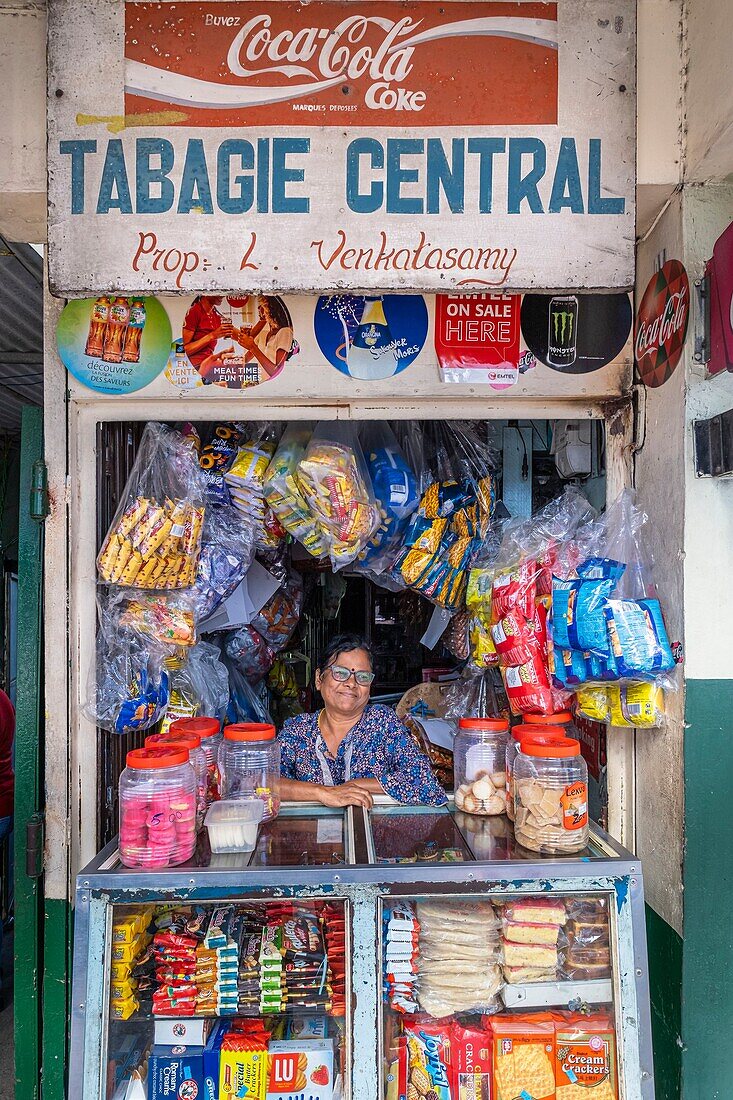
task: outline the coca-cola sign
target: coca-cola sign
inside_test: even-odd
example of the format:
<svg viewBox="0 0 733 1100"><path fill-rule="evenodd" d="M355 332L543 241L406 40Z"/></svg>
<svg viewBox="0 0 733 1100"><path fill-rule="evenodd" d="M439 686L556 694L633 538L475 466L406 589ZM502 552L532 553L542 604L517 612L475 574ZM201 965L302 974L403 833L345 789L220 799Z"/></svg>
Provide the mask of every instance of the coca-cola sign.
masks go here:
<svg viewBox="0 0 733 1100"><path fill-rule="evenodd" d="M635 0L455 0L313 0L309 3L249 0L94 0L61 0L49 6L49 273L53 294L96 298L101 291L197 293L408 292L505 294L549 287L565 294L634 285Z"/></svg>
<svg viewBox="0 0 733 1100"><path fill-rule="evenodd" d="M267 5L245 0L238 3L192 3L182 6L143 2L126 4L125 64L126 112L133 115L152 113L174 104L184 108L171 124L182 125L394 126L397 119L420 125L443 125L460 117L464 124L556 124L558 93L558 42L557 3L389 3L281 2ZM487 47L492 49L491 66L485 64Z"/></svg>
<svg viewBox="0 0 733 1100"><path fill-rule="evenodd" d="M688 327L690 298L689 282L685 268L679 260L669 260L650 279L638 310L635 335L635 358L640 378L648 387L655 388L661 386L673 373L681 356Z"/></svg>

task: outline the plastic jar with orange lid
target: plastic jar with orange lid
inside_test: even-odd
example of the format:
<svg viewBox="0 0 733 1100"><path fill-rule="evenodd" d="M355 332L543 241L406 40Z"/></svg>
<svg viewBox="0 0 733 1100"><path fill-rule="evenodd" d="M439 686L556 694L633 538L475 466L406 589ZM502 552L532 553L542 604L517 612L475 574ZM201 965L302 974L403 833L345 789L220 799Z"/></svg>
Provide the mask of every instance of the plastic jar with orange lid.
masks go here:
<svg viewBox="0 0 733 1100"><path fill-rule="evenodd" d="M201 747L206 758L207 768L207 781L206 798L207 806L220 798L219 787L218 754L222 739L221 725L218 718L200 717L176 719L171 725L168 732L171 737L177 732L197 734L201 740Z"/></svg>
<svg viewBox="0 0 733 1100"><path fill-rule="evenodd" d="M587 846L589 831L588 802L588 771L577 740L569 738L540 743L530 737L521 741L521 750L514 761L514 789L515 837L522 846L543 854L566 854L578 852Z"/></svg>
<svg viewBox="0 0 733 1100"><path fill-rule="evenodd" d="M119 844L120 860L126 867L161 868L178 865L190 859L194 851L196 840L196 777L186 749L167 745L156 745L129 751L119 782L119 805L120 823Z"/></svg>
<svg viewBox="0 0 733 1100"><path fill-rule="evenodd" d="M545 738L565 738L565 729L561 726L548 726L530 725L526 722L515 725L511 730L507 741L505 758L506 762L506 784L507 816L514 822L514 765L522 743L528 737L541 740Z"/></svg>
<svg viewBox="0 0 733 1100"><path fill-rule="evenodd" d="M266 724L254 723L239 723L225 727L218 758L222 800L260 798L265 803L265 809L262 820L269 821L278 814L280 802L280 747L276 740L275 726Z"/></svg>
<svg viewBox="0 0 733 1100"><path fill-rule="evenodd" d="M505 756L509 724L506 718L461 718L454 742L455 805L457 809L470 813L490 816L504 813L506 809Z"/></svg>
<svg viewBox="0 0 733 1100"><path fill-rule="evenodd" d="M174 734L171 727L164 733L150 734L145 740L145 747L151 747L163 745L178 746L188 751L190 763L193 767L196 778L196 789L197 803L196 826L198 831L202 828L208 804L206 800L207 770L206 758L202 748L200 738L196 733L178 731Z"/></svg>

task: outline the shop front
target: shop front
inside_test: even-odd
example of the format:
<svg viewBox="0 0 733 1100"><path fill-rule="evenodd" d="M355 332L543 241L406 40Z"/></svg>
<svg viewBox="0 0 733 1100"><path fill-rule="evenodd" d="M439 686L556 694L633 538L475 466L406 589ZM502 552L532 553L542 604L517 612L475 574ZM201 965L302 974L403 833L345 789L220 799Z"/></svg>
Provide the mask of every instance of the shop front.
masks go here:
<svg viewBox="0 0 733 1100"><path fill-rule="evenodd" d="M48 898L76 906L69 1073L85 1100L180 1096L286 1098L615 1100L654 1096L641 866L634 856L634 729L660 721L672 659L631 496L631 302L634 273L634 5L618 0L604 21L588 2L510 4L479 1L442 7L308 5L101 3L92 15L72 2L52 17L46 453L55 508L46 533L46 669L57 700L47 722ZM317 689L342 660L357 692L353 653L368 654L365 703L378 727L374 754L393 726L429 773L435 798L372 773L382 786L338 807L284 783L340 789L361 778L316 754L316 780L285 740L321 709ZM182 721L211 719L209 777L186 791L200 746L169 748ZM283 765L247 787L252 723ZM82 16L105 44L103 65L89 67L79 30ZM602 111L587 70L590 56L609 85ZM177 818L162 840L152 827L178 798ZM323 664L320 653L344 633L353 639ZM236 815L256 802L253 826Z"/></svg>

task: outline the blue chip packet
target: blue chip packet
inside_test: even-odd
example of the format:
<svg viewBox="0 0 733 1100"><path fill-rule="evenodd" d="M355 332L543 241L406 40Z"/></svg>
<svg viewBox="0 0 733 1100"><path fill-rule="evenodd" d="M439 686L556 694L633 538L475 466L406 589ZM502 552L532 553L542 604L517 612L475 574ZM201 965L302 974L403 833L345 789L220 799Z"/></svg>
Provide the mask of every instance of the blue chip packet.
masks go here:
<svg viewBox="0 0 733 1100"><path fill-rule="evenodd" d="M651 676L674 668L674 660L663 620L659 601L655 599L631 600L614 600L607 600L605 611L612 653L616 661L619 677L640 676Z"/></svg>

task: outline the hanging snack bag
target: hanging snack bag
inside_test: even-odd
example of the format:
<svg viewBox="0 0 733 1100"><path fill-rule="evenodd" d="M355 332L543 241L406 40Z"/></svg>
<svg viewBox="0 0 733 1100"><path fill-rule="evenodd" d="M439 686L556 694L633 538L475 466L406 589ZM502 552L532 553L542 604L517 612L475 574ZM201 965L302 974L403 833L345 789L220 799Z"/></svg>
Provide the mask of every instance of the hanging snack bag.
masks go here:
<svg viewBox="0 0 733 1100"><path fill-rule="evenodd" d="M275 443L261 436L257 437L252 436L241 443L231 464L224 477L233 504L242 513L254 521L258 528L264 523L265 505L263 488L265 475L275 451Z"/></svg>
<svg viewBox="0 0 733 1100"><path fill-rule="evenodd" d="M298 467L298 480L303 494L326 539L333 568L337 570L353 562L365 547L379 526L379 515L368 472L355 426L346 422L319 422Z"/></svg>
<svg viewBox="0 0 733 1100"><path fill-rule="evenodd" d="M284 433L265 475L263 488L265 499L284 529L303 545L312 556L320 559L327 556L328 549L320 528L301 490L297 472L298 464L304 456L313 431L307 425L291 424Z"/></svg>
<svg viewBox="0 0 733 1100"><path fill-rule="evenodd" d="M359 558L358 567L374 570L378 574L384 569L393 551L400 543L408 519L418 506L419 501L416 477L406 460L394 434L388 424L380 422L370 422L365 426L363 440L369 472L380 516L379 528Z"/></svg>
<svg viewBox="0 0 733 1100"><path fill-rule="evenodd" d="M292 571L288 576L287 583L274 594L252 621L252 626L272 650L275 654L284 649L298 624L303 600L303 582L299 573Z"/></svg>
<svg viewBox="0 0 733 1100"><path fill-rule="evenodd" d="M120 604L118 624L121 628L130 629L153 638L161 644L179 647L190 647L196 643L196 626L193 606L187 594L150 593L133 591L124 595Z"/></svg>
<svg viewBox="0 0 733 1100"><path fill-rule="evenodd" d="M231 500L224 476L236 457L238 447L244 437L244 426L238 423L220 423L215 426L210 442L200 448L199 464L202 471L206 488L205 503L215 506L230 505Z"/></svg>
<svg viewBox="0 0 733 1100"><path fill-rule="evenodd" d="M202 479L189 443L179 433L160 424L150 423L145 428L138 453L119 506L97 558L97 566L100 580L108 584L149 589L169 589L188 588L193 584L199 557L204 516Z"/></svg>
<svg viewBox="0 0 733 1100"><path fill-rule="evenodd" d="M248 681L255 684L268 674L275 660L275 654L262 637L253 626L249 625L227 633L225 645L225 653Z"/></svg>
<svg viewBox="0 0 733 1100"><path fill-rule="evenodd" d="M169 678L165 668L166 650L151 638L145 638L134 632L106 632L101 628L97 640L96 667L90 679L87 701L84 707L85 714L101 728L113 733L122 734L147 730L158 724L166 712L169 700Z"/></svg>
<svg viewBox="0 0 733 1100"><path fill-rule="evenodd" d="M191 593L198 621L202 622L211 616L221 603L231 595L246 575L254 556L254 540L253 525L232 507L207 508L202 537L202 543L195 583Z"/></svg>

